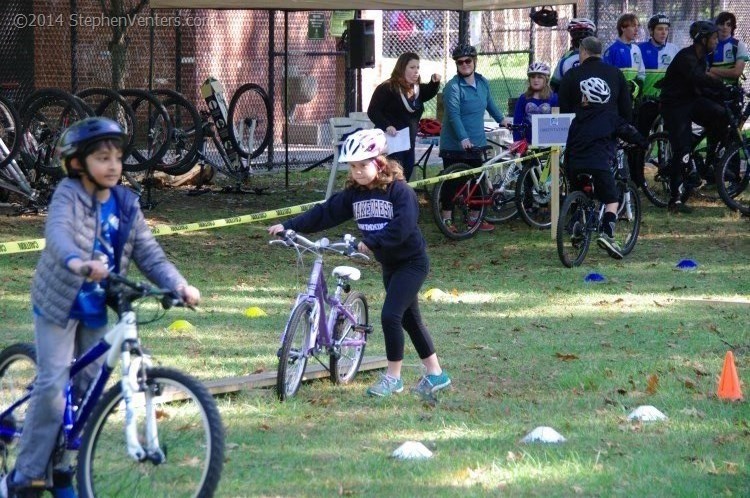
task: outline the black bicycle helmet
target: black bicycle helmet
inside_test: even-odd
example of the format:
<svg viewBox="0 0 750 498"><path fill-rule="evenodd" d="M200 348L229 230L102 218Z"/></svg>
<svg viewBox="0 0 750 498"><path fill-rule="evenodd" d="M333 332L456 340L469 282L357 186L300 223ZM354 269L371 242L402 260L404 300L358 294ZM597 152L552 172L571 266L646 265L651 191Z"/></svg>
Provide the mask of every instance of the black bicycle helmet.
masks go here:
<svg viewBox="0 0 750 498"><path fill-rule="evenodd" d="M668 26L671 26L669 17L664 14L656 14L650 18L647 24L648 31L652 31L657 25L664 24Z"/></svg>
<svg viewBox="0 0 750 498"><path fill-rule="evenodd" d="M690 25L689 32L691 39L695 42L699 41L702 38L706 38L710 36L714 33L718 33L718 28L712 21L700 20L694 22Z"/></svg>
<svg viewBox="0 0 750 498"><path fill-rule="evenodd" d="M72 174L67 168L69 160L74 157L82 157L92 145L104 140L112 140L122 143L125 137L124 131L118 123L110 119L103 117L89 117L75 123L65 130L58 141L56 152L61 161L61 166L68 176Z"/></svg>
<svg viewBox="0 0 750 498"><path fill-rule="evenodd" d="M452 58L455 60L459 59L463 57L468 57L477 58L477 52L476 48L468 44L460 44L454 48L452 52Z"/></svg>
<svg viewBox="0 0 750 498"><path fill-rule="evenodd" d="M529 16L534 23L540 26L545 27L556 27L558 22L558 13L550 7L543 6L540 10L532 10Z"/></svg>

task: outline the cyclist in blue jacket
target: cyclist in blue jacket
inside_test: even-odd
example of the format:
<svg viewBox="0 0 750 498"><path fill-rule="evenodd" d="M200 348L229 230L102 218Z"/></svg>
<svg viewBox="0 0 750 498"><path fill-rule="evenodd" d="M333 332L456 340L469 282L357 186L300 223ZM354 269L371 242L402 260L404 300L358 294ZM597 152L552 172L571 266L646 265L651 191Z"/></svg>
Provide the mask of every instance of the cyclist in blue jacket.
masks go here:
<svg viewBox="0 0 750 498"><path fill-rule="evenodd" d="M359 131L348 137L342 147L339 162L350 164L349 177L344 190L335 194L325 202L294 218L268 228L269 234L274 235L288 229L304 233L316 232L333 227L354 218L362 235L358 250L364 253L372 253L381 264L386 294L381 316L387 359L387 371L366 393L371 396L383 397L402 392L404 387L401 375L404 352L404 328L409 335L426 371L414 389L420 395L429 395L450 385L452 380L441 367L429 332L422 320L418 304L419 291L429 272L429 260L424 239L418 227L419 206L415 192L405 181L402 168L396 161L385 158L386 140L382 129Z"/></svg>

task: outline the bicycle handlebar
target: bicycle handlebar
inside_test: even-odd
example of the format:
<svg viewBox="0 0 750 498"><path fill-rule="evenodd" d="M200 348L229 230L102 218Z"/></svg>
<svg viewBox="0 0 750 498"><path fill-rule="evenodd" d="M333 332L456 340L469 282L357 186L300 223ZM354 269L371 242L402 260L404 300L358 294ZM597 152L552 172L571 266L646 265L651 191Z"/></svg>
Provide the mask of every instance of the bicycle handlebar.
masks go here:
<svg viewBox="0 0 750 498"><path fill-rule="evenodd" d="M161 297L160 302L164 310L166 310L172 307L186 307L195 310L193 306L186 303L178 293L172 290L159 288L143 282L136 282L111 271L107 277L110 283L106 293L131 303L139 299L146 297ZM82 276L87 277L91 274L91 268L88 266L82 266L78 273Z"/></svg>
<svg viewBox="0 0 750 498"><path fill-rule="evenodd" d="M370 260L369 256L357 251L356 238L349 234L344 234L343 241L331 243L328 238L324 237L316 241L312 241L292 230L285 230L276 234L280 240L273 240L269 241L269 245L283 245L289 247L302 247L313 251L319 254L323 250L328 250L356 259Z"/></svg>

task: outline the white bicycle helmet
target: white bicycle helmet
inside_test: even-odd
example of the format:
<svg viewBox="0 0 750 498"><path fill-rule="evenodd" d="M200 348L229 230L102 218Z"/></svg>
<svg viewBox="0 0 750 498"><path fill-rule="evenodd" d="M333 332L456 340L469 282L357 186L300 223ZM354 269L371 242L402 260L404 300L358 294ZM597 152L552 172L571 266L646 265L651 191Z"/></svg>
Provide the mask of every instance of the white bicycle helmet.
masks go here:
<svg viewBox="0 0 750 498"><path fill-rule="evenodd" d="M591 77L580 82L579 87L583 95L589 103L602 104L609 102L611 94L610 86L603 80L596 77Z"/></svg>
<svg viewBox="0 0 750 498"><path fill-rule="evenodd" d="M544 62L538 61L529 65L527 71L527 76L534 74L540 74L548 76L551 74L550 66Z"/></svg>
<svg viewBox="0 0 750 498"><path fill-rule="evenodd" d="M379 129L368 129L358 131L347 137L341 149L339 157L339 162L356 162L371 159L386 152L387 148L385 133Z"/></svg>
<svg viewBox="0 0 750 498"><path fill-rule="evenodd" d="M594 36L596 31L596 26L593 21L586 18L572 18L567 25L567 30L572 38L581 39L590 36Z"/></svg>

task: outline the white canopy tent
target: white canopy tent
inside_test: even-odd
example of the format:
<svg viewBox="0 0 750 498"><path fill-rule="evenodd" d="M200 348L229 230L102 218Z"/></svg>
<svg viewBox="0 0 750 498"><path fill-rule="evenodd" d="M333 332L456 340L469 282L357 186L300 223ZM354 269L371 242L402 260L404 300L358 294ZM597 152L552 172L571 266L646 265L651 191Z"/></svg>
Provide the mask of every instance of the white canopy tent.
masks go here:
<svg viewBox="0 0 750 498"><path fill-rule="evenodd" d="M279 10L448 10L469 11L494 10L566 4L574 3L570 0L566 1L560 0L348 0L344 1L328 0L150 0L150 7L154 9L160 8L183 9L256 9Z"/></svg>

